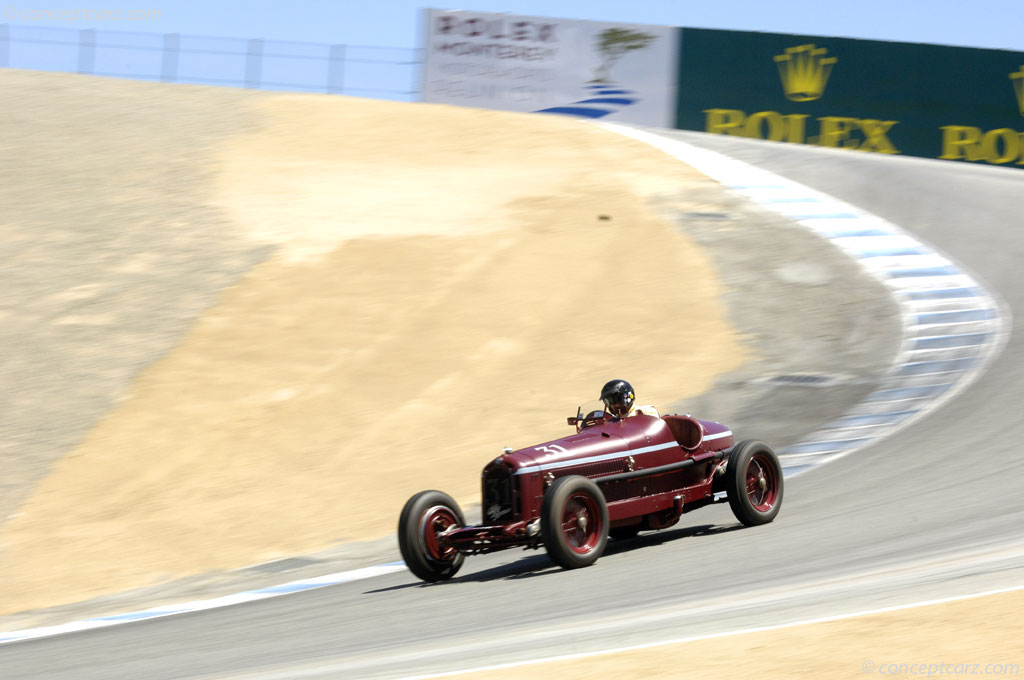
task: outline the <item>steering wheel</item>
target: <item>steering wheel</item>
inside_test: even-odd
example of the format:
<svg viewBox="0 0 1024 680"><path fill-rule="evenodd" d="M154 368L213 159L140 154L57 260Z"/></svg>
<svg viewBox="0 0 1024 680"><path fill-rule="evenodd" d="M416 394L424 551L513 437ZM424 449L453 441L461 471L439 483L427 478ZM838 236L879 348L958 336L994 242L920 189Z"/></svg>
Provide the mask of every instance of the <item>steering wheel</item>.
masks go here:
<svg viewBox="0 0 1024 680"><path fill-rule="evenodd" d="M608 415L604 410L595 410L577 419L576 425L578 431L591 426L605 422Z"/></svg>

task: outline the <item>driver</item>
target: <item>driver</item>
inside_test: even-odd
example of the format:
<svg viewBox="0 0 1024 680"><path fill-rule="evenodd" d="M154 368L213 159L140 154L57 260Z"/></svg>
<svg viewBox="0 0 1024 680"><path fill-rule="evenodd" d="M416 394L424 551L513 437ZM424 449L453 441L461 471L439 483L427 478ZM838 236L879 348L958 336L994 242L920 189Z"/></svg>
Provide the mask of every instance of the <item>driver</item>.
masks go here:
<svg viewBox="0 0 1024 680"><path fill-rule="evenodd" d="M601 391L600 399L605 405L606 411L618 419L641 413L659 418L658 410L653 405L645 405L639 406L635 405L635 393L631 385L623 380L611 380L605 384Z"/></svg>

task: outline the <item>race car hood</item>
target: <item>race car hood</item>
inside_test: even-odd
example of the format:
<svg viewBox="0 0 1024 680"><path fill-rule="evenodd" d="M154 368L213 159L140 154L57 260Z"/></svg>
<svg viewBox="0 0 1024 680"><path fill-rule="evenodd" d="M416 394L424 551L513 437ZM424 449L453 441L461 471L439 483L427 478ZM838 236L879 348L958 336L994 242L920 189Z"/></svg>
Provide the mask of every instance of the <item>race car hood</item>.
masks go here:
<svg viewBox="0 0 1024 680"><path fill-rule="evenodd" d="M613 458L619 455L624 455L630 450L627 441L621 437L607 432L602 427L593 427L578 433L530 447L524 448L502 456L503 461L520 473L527 472L552 470L573 465L580 459L592 459L606 455Z"/></svg>

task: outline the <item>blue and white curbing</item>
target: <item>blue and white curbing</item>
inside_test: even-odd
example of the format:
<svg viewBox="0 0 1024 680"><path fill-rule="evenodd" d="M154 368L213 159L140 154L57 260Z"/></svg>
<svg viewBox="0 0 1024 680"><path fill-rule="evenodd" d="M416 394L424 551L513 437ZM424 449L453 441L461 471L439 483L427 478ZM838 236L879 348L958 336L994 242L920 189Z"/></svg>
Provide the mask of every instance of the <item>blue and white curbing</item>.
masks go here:
<svg viewBox="0 0 1024 680"><path fill-rule="evenodd" d="M224 607L355 581L361 580L405 570L405 563L400 561L322 576L210 599L156 607L140 611L92 618L63 624L19 630L0 634L0 644L10 643L114 626L123 624Z"/></svg>
<svg viewBox="0 0 1024 680"><path fill-rule="evenodd" d="M840 417L822 426L800 443L779 452L787 478L850 454L903 428L942 405L973 382L1000 351L1008 338L1009 309L964 268L892 223L835 198L765 170L709 150L642 129L611 123L600 123L605 128L650 145L682 161L761 206L806 227L838 247L886 286L901 309L903 338L898 355L877 389Z"/></svg>
<svg viewBox="0 0 1024 680"><path fill-rule="evenodd" d="M904 427L941 405L974 381L1002 347L1008 336L1008 311L985 287L958 265L889 222L805 186L717 153L640 129L603 122L605 128L649 144L673 156L759 204L801 224L835 244L887 286L903 311L903 342L897 358L879 388L844 415L822 426L803 442L779 452L787 478L849 454ZM0 644L23 641L218 608L380 576L406 569L401 561L282 584L226 596L43 627L0 633Z"/></svg>

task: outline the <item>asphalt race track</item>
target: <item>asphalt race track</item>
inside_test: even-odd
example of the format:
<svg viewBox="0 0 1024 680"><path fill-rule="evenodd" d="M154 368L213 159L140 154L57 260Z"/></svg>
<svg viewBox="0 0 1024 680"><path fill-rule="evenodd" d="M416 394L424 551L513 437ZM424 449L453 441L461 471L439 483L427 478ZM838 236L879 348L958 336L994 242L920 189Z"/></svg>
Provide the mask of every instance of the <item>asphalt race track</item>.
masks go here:
<svg viewBox="0 0 1024 680"><path fill-rule="evenodd" d="M401 677L772 624L1024 584L1024 494L1020 492L1024 455L1024 370L1022 366L1024 303L1024 221L1020 209L1024 171L843 152L681 133L681 138L762 166L887 218L959 261L1004 299L1015 317L1007 322L1013 332L1001 355L973 385L937 411L882 442L787 482L785 506L775 524L742 530L724 505L689 514L678 528L613 545L594 567L569 573L553 567L544 553L512 551L468 559L456 580L426 587L404 572L234 607L7 645L0 649L3 677L89 680L121 677L184 678Z"/></svg>

